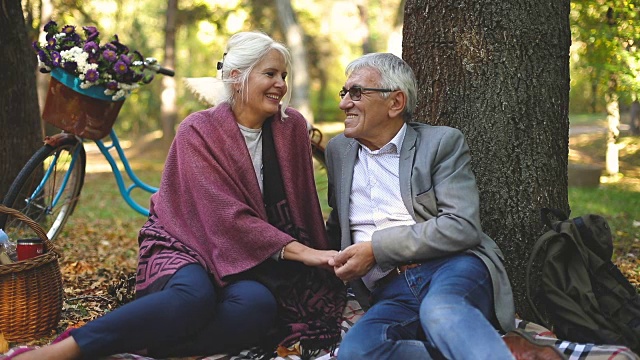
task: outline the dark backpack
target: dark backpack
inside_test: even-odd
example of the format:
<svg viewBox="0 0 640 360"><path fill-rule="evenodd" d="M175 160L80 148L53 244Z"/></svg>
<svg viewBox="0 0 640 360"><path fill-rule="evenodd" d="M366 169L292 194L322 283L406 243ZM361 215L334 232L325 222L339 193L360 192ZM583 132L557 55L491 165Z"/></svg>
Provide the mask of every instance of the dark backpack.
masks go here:
<svg viewBox="0 0 640 360"><path fill-rule="evenodd" d="M613 252L612 234L607 221L601 216L592 214L570 219L560 210L546 208L541 210L542 220L550 230L541 236L535 244L528 262L526 272L526 287L527 297L537 321L553 331L560 339L583 343L608 344L625 345L635 352L640 354L640 297L637 290L630 283L611 260ZM541 311L535 306L531 291L531 271L534 262L539 260L541 268L540 276L536 280L539 285L535 294L542 306ZM549 217L552 213L558 220L552 222Z"/></svg>

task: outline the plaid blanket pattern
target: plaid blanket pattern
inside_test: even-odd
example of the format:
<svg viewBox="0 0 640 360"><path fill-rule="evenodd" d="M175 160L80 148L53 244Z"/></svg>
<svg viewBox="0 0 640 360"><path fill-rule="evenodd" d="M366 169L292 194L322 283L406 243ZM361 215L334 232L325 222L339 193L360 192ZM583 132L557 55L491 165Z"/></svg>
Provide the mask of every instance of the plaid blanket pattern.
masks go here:
<svg viewBox="0 0 640 360"><path fill-rule="evenodd" d="M614 345L599 345L578 343L557 339L553 332L538 324L532 322L516 319L516 327L528 333L541 343L555 346L563 352L569 360L640 360L639 356L626 347ZM278 357L276 353L265 353L257 348L243 350L237 354L219 354L202 357L192 357L166 360L302 360L298 355L288 355L284 357ZM353 294L348 294L348 301L343 315L342 328L342 336L346 333L364 313ZM116 354L101 360L155 360L151 358L133 354ZM336 360L336 355L324 351L314 360ZM13 348L6 355L0 355L1 360L18 348Z"/></svg>

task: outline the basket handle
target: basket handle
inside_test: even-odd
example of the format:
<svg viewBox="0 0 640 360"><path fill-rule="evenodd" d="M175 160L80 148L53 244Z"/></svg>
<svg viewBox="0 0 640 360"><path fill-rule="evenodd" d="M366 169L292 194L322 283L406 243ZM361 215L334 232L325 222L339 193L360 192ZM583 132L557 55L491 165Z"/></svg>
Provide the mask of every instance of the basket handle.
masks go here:
<svg viewBox="0 0 640 360"><path fill-rule="evenodd" d="M46 245L48 251L53 251L56 255L60 256L60 253L56 249L52 242L48 238L47 234L39 224L16 209L10 208L0 204L0 213L4 213L13 216L27 224L43 241Z"/></svg>

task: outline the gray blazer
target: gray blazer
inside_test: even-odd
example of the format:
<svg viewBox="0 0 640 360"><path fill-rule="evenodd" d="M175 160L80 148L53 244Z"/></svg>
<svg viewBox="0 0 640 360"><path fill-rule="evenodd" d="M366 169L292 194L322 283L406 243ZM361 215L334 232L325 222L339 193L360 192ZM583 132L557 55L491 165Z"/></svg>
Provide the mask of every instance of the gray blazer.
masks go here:
<svg viewBox="0 0 640 360"><path fill-rule="evenodd" d="M479 211L479 196L471 166L469 150L462 133L454 128L416 123L409 123L400 153L399 176L402 200L417 224L409 226L398 226L377 231L372 236L373 251L377 262L384 271L400 265L414 263L466 251L477 255L487 266L492 279L496 317L503 331L513 330L515 323L513 296L509 280L503 264L504 256L494 241L481 230ZM329 204L333 209L327 222L327 228L331 241L343 249L352 244L349 222L349 203L354 167L359 147L359 143L340 134L330 141L325 151L329 183ZM367 302L368 290L360 280L351 282L359 301Z"/></svg>

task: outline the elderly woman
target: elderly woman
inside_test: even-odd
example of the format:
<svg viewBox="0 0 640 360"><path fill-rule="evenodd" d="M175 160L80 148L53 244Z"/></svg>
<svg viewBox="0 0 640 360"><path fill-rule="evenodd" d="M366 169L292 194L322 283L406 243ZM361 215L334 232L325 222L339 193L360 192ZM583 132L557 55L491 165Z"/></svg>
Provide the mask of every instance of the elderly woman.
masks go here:
<svg viewBox="0 0 640 360"><path fill-rule="evenodd" d="M287 77L290 66L290 55L286 47L262 33L242 32L231 37L218 68L225 89L223 101L215 107L189 115L181 124L168 155L159 191L151 197L150 217L139 233L139 263L137 273L137 299L79 328L66 331L50 345L30 351L14 353L15 359L92 359L121 352L135 352L156 357L200 355L234 351L249 346L264 346L273 350L277 344L288 346L300 340L303 350L310 352L333 345L340 339L339 322L345 302L344 286L329 269L328 262L337 253L328 242L314 185L310 146L305 119L294 109L288 108Z"/></svg>

